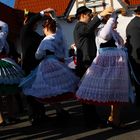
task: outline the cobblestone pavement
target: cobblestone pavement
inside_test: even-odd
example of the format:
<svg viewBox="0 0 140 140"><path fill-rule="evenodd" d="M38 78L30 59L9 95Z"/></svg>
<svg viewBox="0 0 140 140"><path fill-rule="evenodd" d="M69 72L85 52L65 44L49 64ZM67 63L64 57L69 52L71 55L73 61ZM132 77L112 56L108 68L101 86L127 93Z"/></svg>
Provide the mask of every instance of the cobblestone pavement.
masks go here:
<svg viewBox="0 0 140 140"><path fill-rule="evenodd" d="M68 100L70 101L62 102L65 109L69 111L70 115L69 119L65 121L59 121L56 115L55 111L50 105L46 105L46 113L49 117L48 122L44 123L44 125L39 127L33 127L28 120L27 112L23 115L21 115L21 120L19 123L15 124L8 125L4 127L0 127L0 140L25 140L23 139L30 140L140 140L140 120L139 122L140 114L140 109L136 109L135 105L129 105L122 108L121 113L122 119L125 123L126 121L127 126L125 129L119 130L112 129L111 127L94 129L90 129L86 128L84 124L82 110L81 106L77 101L73 100ZM106 119L109 112L109 107L97 107L97 109L99 113L102 118Z"/></svg>

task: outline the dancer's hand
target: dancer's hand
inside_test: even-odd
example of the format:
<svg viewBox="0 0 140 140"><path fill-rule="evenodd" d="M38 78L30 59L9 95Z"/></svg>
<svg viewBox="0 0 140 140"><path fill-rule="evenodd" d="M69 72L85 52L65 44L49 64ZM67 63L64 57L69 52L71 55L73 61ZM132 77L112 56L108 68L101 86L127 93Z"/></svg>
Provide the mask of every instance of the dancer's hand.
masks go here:
<svg viewBox="0 0 140 140"><path fill-rule="evenodd" d="M107 8L100 13L99 15L102 17L109 15L110 15L115 11L113 7L109 7Z"/></svg>

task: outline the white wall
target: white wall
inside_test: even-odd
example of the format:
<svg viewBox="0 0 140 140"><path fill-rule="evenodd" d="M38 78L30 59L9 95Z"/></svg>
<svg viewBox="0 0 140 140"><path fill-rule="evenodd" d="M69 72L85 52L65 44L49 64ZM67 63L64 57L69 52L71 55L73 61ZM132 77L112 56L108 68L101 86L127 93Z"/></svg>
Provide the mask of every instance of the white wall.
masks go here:
<svg viewBox="0 0 140 140"><path fill-rule="evenodd" d="M118 22L117 30L120 34L124 40L125 42L126 40L126 28L131 19L134 17L134 13L133 15L129 17L127 16L125 16L119 15Z"/></svg>
<svg viewBox="0 0 140 140"><path fill-rule="evenodd" d="M68 50L72 43L74 43L73 38L73 32L76 22L77 21L75 21L71 23L66 22L68 21L62 20L58 20L58 21L62 28L63 33L65 40L67 46L66 47L67 49L66 54L68 57Z"/></svg>
<svg viewBox="0 0 140 140"><path fill-rule="evenodd" d="M60 20L59 22L62 28L64 36L66 40L66 42L69 48L70 46L73 42L73 32L76 22L77 21L75 21L71 23L69 23L63 20Z"/></svg>

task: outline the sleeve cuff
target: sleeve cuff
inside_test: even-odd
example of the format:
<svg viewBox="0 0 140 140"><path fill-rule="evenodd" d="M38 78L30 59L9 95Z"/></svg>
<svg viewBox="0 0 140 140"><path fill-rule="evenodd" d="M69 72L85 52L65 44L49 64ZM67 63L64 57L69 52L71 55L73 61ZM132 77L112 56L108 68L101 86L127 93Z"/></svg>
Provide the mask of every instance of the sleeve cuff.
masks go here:
<svg viewBox="0 0 140 140"><path fill-rule="evenodd" d="M104 19L103 18L102 16L98 14L99 15L97 15L100 20Z"/></svg>
<svg viewBox="0 0 140 140"><path fill-rule="evenodd" d="M44 14L44 11L41 11L40 14L42 16L44 16L45 12Z"/></svg>

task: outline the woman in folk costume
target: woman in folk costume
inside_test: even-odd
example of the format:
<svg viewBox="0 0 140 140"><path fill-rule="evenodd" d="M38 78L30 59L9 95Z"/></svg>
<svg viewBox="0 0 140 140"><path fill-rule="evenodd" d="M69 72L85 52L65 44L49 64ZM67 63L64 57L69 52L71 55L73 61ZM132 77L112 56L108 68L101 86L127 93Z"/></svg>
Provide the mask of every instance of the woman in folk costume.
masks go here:
<svg viewBox="0 0 140 140"><path fill-rule="evenodd" d="M10 97L11 99L10 104L12 101L12 94L16 93L18 90L18 85L21 79L22 77L23 79L23 74L22 70L12 59L8 57L9 50L9 46L7 42L8 29L8 25L5 22L1 21L0 22L0 93L1 101L0 99L1 105L0 110L5 112L6 111L8 110L4 110L8 108L9 108L8 106L9 102L8 102ZM3 101L5 100L7 100L6 104L4 106ZM12 106L10 106L11 109L9 110L12 111ZM3 98L7 98L5 99L3 100ZM12 103L11 105L13 105Z"/></svg>
<svg viewBox="0 0 140 140"><path fill-rule="evenodd" d="M60 29L56 24L56 22L53 18L48 16L45 21L43 25L44 29L43 28L44 33L46 36L42 41L39 46L35 55L37 59L42 60L39 65L34 72L33 72L21 82L21 84L24 94L29 95L36 97L41 101L53 102L57 97L59 98L62 94L62 98L60 98L60 100L66 96L68 92L74 93L76 91L78 82L79 80L74 74L64 63L64 52L65 54L64 47L64 41L62 37L63 37Z"/></svg>
<svg viewBox="0 0 140 140"><path fill-rule="evenodd" d="M109 125L110 123L112 127L119 128L124 126L120 121L120 113L119 115L120 104L127 103L129 102L129 92L133 92L130 89L131 85L130 84L129 73L128 68L127 55L124 47L123 40L117 31L115 30L117 26L117 14L115 11L108 19L105 24L97 33L96 40L97 50L97 55L95 59L93 61L91 65L86 72L83 78L79 88L77 92L76 93L77 98L83 102L86 102L90 104L112 105L111 108L111 113L108 119Z"/></svg>

